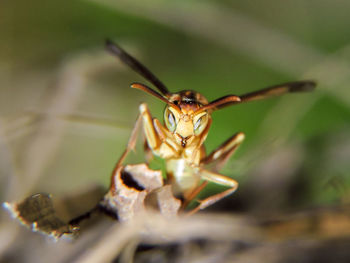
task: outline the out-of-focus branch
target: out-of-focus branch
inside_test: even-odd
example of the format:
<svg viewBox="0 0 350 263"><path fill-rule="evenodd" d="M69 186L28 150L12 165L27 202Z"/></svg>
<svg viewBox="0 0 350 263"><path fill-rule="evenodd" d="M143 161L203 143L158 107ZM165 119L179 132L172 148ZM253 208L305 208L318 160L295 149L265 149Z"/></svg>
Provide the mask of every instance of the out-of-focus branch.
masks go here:
<svg viewBox="0 0 350 263"><path fill-rule="evenodd" d="M58 121L54 116L69 114L75 107L78 104L88 80L88 76L105 69L106 67L110 68L116 65L114 60L107 56L103 56L89 52L85 52L76 55L64 62L59 74L58 82L53 91L49 95L47 106L44 111L46 116L39 124L38 132L24 151L24 162L21 168L26 172L22 179L26 182L21 184L26 188L21 191L21 197L29 195L32 188L43 174L48 166L52 161L59 146L67 123Z"/></svg>
<svg viewBox="0 0 350 263"><path fill-rule="evenodd" d="M125 224L117 224L112 227L105 236L90 249L81 255L76 262L85 263L112 262L129 241L142 237L147 243L160 244L175 242L182 242L193 239L205 239L215 241L226 241L239 240L247 242L259 240L259 233L255 227L249 223L249 220L237 216L211 215L199 215L188 217L174 218L170 220L166 220L161 216L153 213L141 216L134 220Z"/></svg>

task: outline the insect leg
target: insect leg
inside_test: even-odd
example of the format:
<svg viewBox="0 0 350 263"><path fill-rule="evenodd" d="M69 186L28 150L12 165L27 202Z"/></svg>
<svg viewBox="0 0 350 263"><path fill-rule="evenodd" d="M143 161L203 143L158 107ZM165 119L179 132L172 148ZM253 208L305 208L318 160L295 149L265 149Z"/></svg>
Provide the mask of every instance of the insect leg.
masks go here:
<svg viewBox="0 0 350 263"><path fill-rule="evenodd" d="M190 193L188 196L185 196L185 199L182 205L182 208L185 209L190 202L205 188L208 183L208 181L205 181L203 182L191 192Z"/></svg>
<svg viewBox="0 0 350 263"><path fill-rule="evenodd" d="M157 131L155 129L152 117L150 112L149 111L147 104L143 103L142 103L139 108L141 117L142 118L143 128L146 140L150 149L152 150L158 147L161 142L158 135Z"/></svg>
<svg viewBox="0 0 350 263"><path fill-rule="evenodd" d="M134 150L137 141L137 137L139 133L142 119L140 114L137 119L135 124L128 142L126 148L117 163L115 167L114 171L119 167L126 157L130 150ZM112 173L114 174L114 172Z"/></svg>
<svg viewBox="0 0 350 263"><path fill-rule="evenodd" d="M111 188L115 188L114 183L114 177L117 173L118 170L121 169L122 163L128 154L131 150L134 150L137 140L137 137L140 130L141 121L142 121L141 115L139 115L137 119L135 124L128 142L126 148L116 164L113 170L111 178Z"/></svg>
<svg viewBox="0 0 350 263"><path fill-rule="evenodd" d="M203 158L200 163L203 164L207 164L216 162L214 168L215 171L220 170L221 167L226 163L229 158L235 151L242 142L244 139L244 133L239 132L235 134L227 140L209 155ZM185 208L204 188L207 184L207 181L205 181L192 191L186 198L186 199L183 204L183 208Z"/></svg>
<svg viewBox="0 0 350 263"><path fill-rule="evenodd" d="M140 105L140 113L135 124L125 150L116 165L115 171L118 168L124 160L127 155L130 151L130 150L134 150L137 141L137 137L139 133L142 122L144 129L145 137L149 147L151 150L156 147L159 143L159 140L156 132L153 125L152 117L148 109L147 105L143 103L143 104Z"/></svg>
<svg viewBox="0 0 350 263"><path fill-rule="evenodd" d="M154 156L151 149L148 145L146 138L144 138L143 145L143 147L145 155L146 162L149 163L153 160Z"/></svg>
<svg viewBox="0 0 350 263"><path fill-rule="evenodd" d="M240 132L235 134L227 140L215 150L210 154L201 160L201 164L207 164L212 163L216 161L215 165L214 170L220 170L221 167L226 163L229 158L235 151L242 142L243 141L245 137L244 133Z"/></svg>
<svg viewBox="0 0 350 263"><path fill-rule="evenodd" d="M147 105L143 103L140 106L140 112L142 119L144 134L149 148L152 152L153 155L159 156L165 159L171 156L175 156L177 153L177 149L175 144L172 144L172 141L167 139L169 135L168 132L157 119L152 117L148 109Z"/></svg>
<svg viewBox="0 0 350 263"><path fill-rule="evenodd" d="M147 104L144 103L139 106L140 113L138 118L136 122L131 135L129 141L125 150L117 164L114 170L116 170L122 163L129 152L134 149L137 141L137 137L140 130L141 123L142 123L146 144L144 147L146 155L146 159L150 160L150 154L154 155L155 154L160 156L164 158L168 155L176 155L176 150L174 145L170 145L166 140L167 132L157 119L153 119L150 112L149 112ZM166 151L163 150L166 149Z"/></svg>
<svg viewBox="0 0 350 263"><path fill-rule="evenodd" d="M230 187L230 188L222 192L206 198L203 200L199 201L200 204L195 208L189 212L189 215L193 214L207 207L220 200L236 191L238 187L238 182L233 179L220 174L203 169L200 173L201 178L207 181L215 183L221 185L225 186Z"/></svg>

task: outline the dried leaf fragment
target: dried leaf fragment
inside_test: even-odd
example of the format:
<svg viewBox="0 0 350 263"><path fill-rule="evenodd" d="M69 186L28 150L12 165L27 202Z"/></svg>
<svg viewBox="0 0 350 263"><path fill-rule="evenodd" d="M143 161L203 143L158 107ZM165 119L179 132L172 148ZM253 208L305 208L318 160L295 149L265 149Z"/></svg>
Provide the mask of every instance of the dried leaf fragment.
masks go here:
<svg viewBox="0 0 350 263"><path fill-rule="evenodd" d="M7 202L3 203L3 207L9 211L13 217L18 219L22 224L30 228L34 232L39 232L57 239L63 235L68 236L72 236L76 235L79 229L78 227L74 227L62 221L56 214L50 194L39 193L28 197L22 201L17 203L16 202L12 203Z"/></svg>

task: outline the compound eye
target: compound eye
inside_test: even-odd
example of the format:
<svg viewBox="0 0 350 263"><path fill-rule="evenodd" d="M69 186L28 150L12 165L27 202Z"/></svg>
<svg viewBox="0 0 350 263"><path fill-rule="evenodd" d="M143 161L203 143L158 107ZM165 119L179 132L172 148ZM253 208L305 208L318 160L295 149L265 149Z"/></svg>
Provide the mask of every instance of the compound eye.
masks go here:
<svg viewBox="0 0 350 263"><path fill-rule="evenodd" d="M202 116L197 120L195 121L194 126L194 131L195 135L198 135L202 133L204 129L207 125L208 119L208 115L206 114Z"/></svg>
<svg viewBox="0 0 350 263"><path fill-rule="evenodd" d="M174 132L176 127L176 120L174 114L167 108L166 107L164 114L164 118L166 126L170 132Z"/></svg>

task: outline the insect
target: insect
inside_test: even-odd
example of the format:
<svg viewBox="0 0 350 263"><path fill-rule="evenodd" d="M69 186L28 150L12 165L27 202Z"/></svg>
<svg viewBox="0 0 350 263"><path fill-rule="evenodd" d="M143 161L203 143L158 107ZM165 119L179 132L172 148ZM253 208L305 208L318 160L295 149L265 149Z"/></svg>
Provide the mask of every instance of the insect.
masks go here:
<svg viewBox="0 0 350 263"><path fill-rule="evenodd" d="M166 166L166 183L171 185L175 196L180 196L183 200L183 208L198 195L209 182L228 187L228 189L199 201L199 205L189 213L194 213L235 192L239 184L233 179L217 172L228 160L245 138L242 132L236 133L211 153L207 156L203 144L206 139L212 123L211 113L224 107L292 92L312 91L317 84L312 81L299 81L286 83L270 87L254 92L238 96L234 95L227 95L210 102L200 93L190 90L186 90L175 93L170 92L162 82L142 64L113 42L107 39L106 46L107 50L155 86L157 91L144 84L138 83L132 83L131 88L139 89L161 100L166 104L164 112L164 125L157 119L152 117L147 105L143 102L139 107L140 113L126 148L116 167L119 167L129 152L135 147L137 135L142 123L146 143L146 151L165 160ZM209 164L214 164L213 169L209 170L204 167Z"/></svg>

